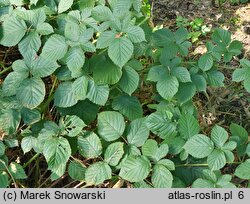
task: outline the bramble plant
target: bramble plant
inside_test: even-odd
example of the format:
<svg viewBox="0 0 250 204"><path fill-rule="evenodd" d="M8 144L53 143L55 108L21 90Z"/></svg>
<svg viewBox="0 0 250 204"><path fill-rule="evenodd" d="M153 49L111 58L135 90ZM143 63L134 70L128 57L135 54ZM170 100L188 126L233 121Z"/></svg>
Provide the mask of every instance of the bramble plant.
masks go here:
<svg viewBox="0 0 250 204"><path fill-rule="evenodd" d="M0 0L1 37L0 44L7 47L16 47L22 56L7 67L3 64L0 76L3 80L0 91L0 187L37 187L43 187L48 180L41 183L49 171L52 182L63 177L67 173L73 181L81 181L87 186L96 186L109 182L113 184L124 180L136 188L153 187L157 188L184 187L236 187L240 186L231 179L235 176L247 181L250 179L250 145L247 131L241 126L233 123L228 130L216 124L208 135L203 131L197 118L197 110L191 99L199 92L206 94L207 87L224 87L224 76L219 67L229 62L236 56L241 54L242 46L241 42L231 39L231 32L218 28L213 32L211 41L206 42L207 52L196 60L188 59L190 44L188 31L182 27L174 31L165 28L155 31L147 25L148 16L141 14L142 4L141 0L78 0L32 0L28 1L12 0ZM238 82L243 81L245 89L250 92L250 62L244 58L241 62L241 68L235 70L233 80ZM144 86L150 86L154 88L151 98L142 100L139 96ZM36 179L34 186L29 181L32 174L27 170L39 172L40 164L44 175ZM236 169L232 174L224 174L223 167L233 165ZM19 151L18 158L8 157L13 149Z"/></svg>

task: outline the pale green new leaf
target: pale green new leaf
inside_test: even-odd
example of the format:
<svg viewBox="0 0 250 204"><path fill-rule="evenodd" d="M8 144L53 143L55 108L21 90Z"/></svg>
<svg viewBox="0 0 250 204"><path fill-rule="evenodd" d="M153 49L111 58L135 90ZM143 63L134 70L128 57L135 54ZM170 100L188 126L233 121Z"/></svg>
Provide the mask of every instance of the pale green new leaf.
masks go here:
<svg viewBox="0 0 250 204"><path fill-rule="evenodd" d="M32 136L26 136L28 137L24 137L21 142L21 147L24 153L24 154L30 151L31 151L31 150L34 146L36 142L36 138Z"/></svg>
<svg viewBox="0 0 250 204"><path fill-rule="evenodd" d="M78 138L78 148L82 156L83 156L88 159L91 159L96 158L101 155L102 151L102 144L99 137L93 132L85 132L87 133L82 133Z"/></svg>
<svg viewBox="0 0 250 204"><path fill-rule="evenodd" d="M122 157L124 153L123 145L125 145L121 142L116 142L111 144L110 144L105 151L104 156L104 161L108 163L111 166L117 166Z"/></svg>
<svg viewBox="0 0 250 204"><path fill-rule="evenodd" d="M24 107L32 109L40 105L43 101L45 97L45 92L46 92L44 83L41 79L37 78L27 78L21 83L19 88L17 90L17 94L16 96L17 98Z"/></svg>
<svg viewBox="0 0 250 204"><path fill-rule="evenodd" d="M147 177L149 174L151 166L149 161L144 157L140 156L128 156L122 164L121 169L119 175L122 178L131 182L138 182L142 181L147 178Z"/></svg>
<svg viewBox="0 0 250 204"><path fill-rule="evenodd" d="M104 162L96 162L88 167L85 173L85 180L88 185L97 185L101 184L106 180L111 179L112 173L112 171L108 164Z"/></svg>
<svg viewBox="0 0 250 204"><path fill-rule="evenodd" d="M142 146L145 142L149 136L149 131L146 125L146 122L144 118L140 119L137 119L131 122L127 129L127 139L129 144L132 144L138 147Z"/></svg>
<svg viewBox="0 0 250 204"><path fill-rule="evenodd" d="M111 59L114 63L120 67L122 67L128 62L131 57L133 53L134 47L131 41L129 40L125 37L119 37L121 38L116 38L109 47L108 50L108 54Z"/></svg>
<svg viewBox="0 0 250 204"><path fill-rule="evenodd" d="M3 22L2 27L3 36L0 41L0 44L4 45L9 47L14 46L19 43L19 42L23 37L25 34L27 30L27 27L24 21L14 16L10 16L12 17L9 17Z"/></svg>
<svg viewBox="0 0 250 204"><path fill-rule="evenodd" d="M104 140L109 141L113 141L121 137L125 129L125 124L123 116L120 113L112 111L105 111L107 112L102 112L98 114L98 132L99 134Z"/></svg>
<svg viewBox="0 0 250 204"><path fill-rule="evenodd" d="M214 148L214 145L212 141L206 136L201 134L198 134L192 137L185 143L184 148L189 154L196 158L204 158L211 154Z"/></svg>
<svg viewBox="0 0 250 204"><path fill-rule="evenodd" d="M151 179L152 183L155 188L170 188L172 187L173 177L171 173L165 166L157 164L158 165L155 165L153 169L153 173Z"/></svg>

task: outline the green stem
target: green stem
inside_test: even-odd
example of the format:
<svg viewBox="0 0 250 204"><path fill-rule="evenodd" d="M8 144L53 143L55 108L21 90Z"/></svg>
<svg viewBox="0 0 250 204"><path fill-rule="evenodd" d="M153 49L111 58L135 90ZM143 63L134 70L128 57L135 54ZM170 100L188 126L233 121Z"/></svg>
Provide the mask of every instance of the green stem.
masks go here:
<svg viewBox="0 0 250 204"><path fill-rule="evenodd" d="M13 176L6 165L4 161L0 159L0 161L4 166L11 178L14 184L15 188L18 188L18 186Z"/></svg>
<svg viewBox="0 0 250 204"><path fill-rule="evenodd" d="M25 168L37 158L40 154L41 153L36 153L30 160L23 165L23 168Z"/></svg>
<svg viewBox="0 0 250 204"><path fill-rule="evenodd" d="M13 68L11 67L7 67L9 68L6 68L0 72L0 76L9 71Z"/></svg>
<svg viewBox="0 0 250 204"><path fill-rule="evenodd" d="M142 20L138 25L139 26L140 26L146 22L146 21L150 19L151 18L147 16L147 17Z"/></svg>
<svg viewBox="0 0 250 204"><path fill-rule="evenodd" d="M180 167L206 167L209 165L206 163L202 164L182 164L174 166L177 168ZM243 162L228 162L225 164L240 164Z"/></svg>

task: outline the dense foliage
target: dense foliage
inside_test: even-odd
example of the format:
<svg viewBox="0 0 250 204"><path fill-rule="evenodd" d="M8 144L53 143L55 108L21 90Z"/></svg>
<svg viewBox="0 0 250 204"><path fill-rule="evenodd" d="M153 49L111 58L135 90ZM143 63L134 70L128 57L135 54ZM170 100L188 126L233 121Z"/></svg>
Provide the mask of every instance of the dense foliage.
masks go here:
<svg viewBox="0 0 250 204"><path fill-rule="evenodd" d="M197 110L192 98L198 93L206 94L207 87L224 87L224 75L219 68L241 54L242 46L241 42L231 39L231 32L219 28L214 31L210 40L206 44L207 51L197 59L189 59L190 36L186 28L181 27L174 32L166 28L156 30L147 25L148 18L141 10L142 4L140 0L32 0L28 1L18 0L0 0L1 45L8 47L17 46L22 57L14 61L10 67L3 69L0 73L4 80L0 87L0 187L8 187L13 183L18 187L32 185L32 177L26 169L32 165L47 169L51 172L50 179L57 180L67 172L73 180L83 181L88 186L97 186L106 182L115 183L121 179L138 188L147 187L165 188L174 187L235 187L239 184L232 182L232 177L237 177L247 182L250 178L250 145L247 131L239 125L232 123L229 131L217 124L212 128L210 134L205 133L199 123ZM242 58L240 67L233 74L233 80L237 82L243 81L244 86L250 93L250 61ZM224 173L225 166L233 166L234 172ZM14 150L19 152L17 158L10 157Z"/></svg>

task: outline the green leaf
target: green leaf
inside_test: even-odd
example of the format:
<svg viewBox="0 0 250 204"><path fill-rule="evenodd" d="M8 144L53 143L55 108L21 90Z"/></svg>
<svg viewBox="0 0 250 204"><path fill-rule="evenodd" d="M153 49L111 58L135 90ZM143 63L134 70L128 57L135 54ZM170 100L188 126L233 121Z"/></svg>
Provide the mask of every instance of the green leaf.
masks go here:
<svg viewBox="0 0 250 204"><path fill-rule="evenodd" d="M99 134L104 140L109 141L113 141L121 137L122 136L125 129L125 124L123 116L120 113L112 111L106 111L98 114L98 132Z"/></svg>
<svg viewBox="0 0 250 204"><path fill-rule="evenodd" d="M115 40L116 34L114 31L106 31L102 33L101 33L98 39L97 38L97 43L96 48L101 49L105 48L111 45L111 43Z"/></svg>
<svg viewBox="0 0 250 204"><path fill-rule="evenodd" d="M124 115L130 120L134 120L143 116L143 112L142 107L139 101L136 97L127 95L120 95L113 100L112 107L115 110L117 110Z"/></svg>
<svg viewBox="0 0 250 204"><path fill-rule="evenodd" d="M247 75L248 75L248 69L246 68L240 68L242 69L237 69L233 72L232 79L233 81L238 82L245 80Z"/></svg>
<svg viewBox="0 0 250 204"><path fill-rule="evenodd" d="M80 27L78 23L70 22L69 22L65 24L65 32L64 30L65 36L67 39L72 41L75 42L79 41L80 35Z"/></svg>
<svg viewBox="0 0 250 204"><path fill-rule="evenodd" d="M96 158L100 156L102 152L102 145L100 140L98 136L93 132L88 132L83 134L81 134L78 138L78 148L80 151L81 155L88 159L91 159Z"/></svg>
<svg viewBox="0 0 250 204"><path fill-rule="evenodd" d="M48 35L55 32L54 31L54 30L52 26L48 23L40 23L37 25L37 29L36 30L38 34L43 35Z"/></svg>
<svg viewBox="0 0 250 204"><path fill-rule="evenodd" d="M44 57L53 61L58 60L64 57L67 52L68 48L68 45L67 45L64 37L60 35L56 34L55 34L51 36L50 37L46 42L43 48L41 56L45 56Z"/></svg>
<svg viewBox="0 0 250 204"><path fill-rule="evenodd" d="M129 39L134 43L139 43L143 41L146 41L145 36L145 34L142 28L138 26L129 26L125 31L127 34Z"/></svg>
<svg viewBox="0 0 250 204"><path fill-rule="evenodd" d="M109 95L109 89L108 85L97 85L93 82L95 81L89 81L87 97L90 101L94 103L99 105L104 106L108 99Z"/></svg>
<svg viewBox="0 0 250 204"><path fill-rule="evenodd" d="M205 54L201 56L198 62L198 65L201 70L206 71L210 70L212 68L214 61L213 63L213 58L211 54Z"/></svg>
<svg viewBox="0 0 250 204"><path fill-rule="evenodd" d="M202 92L206 92L207 84L206 79L201 75L195 74L197 75L192 75L191 77L192 81L195 86L197 90L197 91Z"/></svg>
<svg viewBox="0 0 250 204"><path fill-rule="evenodd" d="M122 71L121 68L120 68L114 64L113 64L111 60L105 57L101 57L103 58L94 58L94 60L96 60L94 65L93 66L93 76L95 83L100 84L116 84L120 79L122 75Z"/></svg>
<svg viewBox="0 0 250 204"><path fill-rule="evenodd" d="M213 128L211 134L211 138L215 145L219 148L220 148L224 145L228 138L228 134L226 130L223 128L217 125L214 127Z"/></svg>
<svg viewBox="0 0 250 204"><path fill-rule="evenodd" d="M12 15L12 16L7 18L3 23L2 26L2 30L3 36L0 41L0 44L4 45L9 47L14 46L19 43L19 42L23 37L25 34L27 30L27 27L24 21Z"/></svg>
<svg viewBox="0 0 250 204"><path fill-rule="evenodd" d="M137 119L131 122L127 129L126 134L127 132L127 140L129 144L132 144L138 147L142 146L146 141L149 136L149 131L146 125L146 122L144 118L140 119Z"/></svg>
<svg viewBox="0 0 250 204"><path fill-rule="evenodd" d="M225 78L223 74L224 73L218 72L220 71L212 70L214 71L210 71L206 74L208 75L208 80L207 78L208 84L210 84L212 86L216 87L220 87L224 86L224 82L223 84Z"/></svg>
<svg viewBox="0 0 250 204"><path fill-rule="evenodd" d="M85 180L88 185L97 185L101 184L106 180L111 179L112 173L111 169L107 163L103 162L96 162L88 167L85 173Z"/></svg>
<svg viewBox="0 0 250 204"><path fill-rule="evenodd" d="M218 44L222 44L224 46L228 46L230 44L231 40L231 32L229 32L229 31L218 28L218 29L215 30L212 36L212 40L216 43Z"/></svg>
<svg viewBox="0 0 250 204"><path fill-rule="evenodd" d="M43 101L45 97L45 85L43 81L41 79L37 78L30 78L26 79L21 83L19 88L17 90L17 98L23 106L27 108L32 109L40 105Z"/></svg>
<svg viewBox="0 0 250 204"><path fill-rule="evenodd" d="M194 117L193 115L189 114L183 114L180 118L178 122L179 126L179 130L180 134L183 138L188 139L195 135L199 133L200 130L198 121Z"/></svg>
<svg viewBox="0 0 250 204"><path fill-rule="evenodd" d="M237 124L233 123L230 125L230 131L233 137L234 136L238 136L243 142L247 142L248 140L248 132L241 126Z"/></svg>
<svg viewBox="0 0 250 204"><path fill-rule="evenodd" d="M175 170L175 166L174 162L168 159L163 159L159 161L158 160L157 164L165 166L167 169L173 171L171 170Z"/></svg>
<svg viewBox="0 0 250 204"><path fill-rule="evenodd" d="M5 96L12 96L16 94L17 90L22 82L28 77L28 73L22 73L14 71L14 72L9 73L5 79L4 80L2 88L4 97Z"/></svg>
<svg viewBox="0 0 250 204"><path fill-rule="evenodd" d="M70 137L74 137L78 135L82 130L83 128L87 126L79 117L74 115L72 116L68 116L70 115L63 117L62 117L59 123L61 131L61 134Z"/></svg>
<svg viewBox="0 0 250 204"><path fill-rule="evenodd" d="M68 140L62 137L54 137L54 138L47 140L44 145L43 154L44 155L48 165L48 169L50 170L59 177L62 176L65 170L67 161L71 155L71 148L69 143Z"/></svg>
<svg viewBox="0 0 250 204"><path fill-rule="evenodd" d="M41 119L41 114L39 110L35 109L31 110L26 108L22 108L21 113L22 119L25 124L30 125L34 124L35 123L40 121Z"/></svg>
<svg viewBox="0 0 250 204"><path fill-rule="evenodd" d="M168 145L166 144L161 144L158 149L158 144L155 140L151 139L150 139L146 141L146 142L142 147L142 152L144 156L146 156L155 162L156 162L165 157L167 154L169 150Z"/></svg>
<svg viewBox="0 0 250 204"><path fill-rule="evenodd" d="M37 53L41 45L41 40L38 34L39 33L34 32L30 32L27 36L25 36L18 45L18 48L20 52L23 55L21 56L26 56L27 51L31 50L35 50Z"/></svg>
<svg viewBox="0 0 250 204"><path fill-rule="evenodd" d="M147 178L147 177L149 174L151 166L149 161L144 157L140 156L128 156L122 164L121 169L119 175L122 178L131 182L138 182L142 181Z"/></svg>
<svg viewBox="0 0 250 204"><path fill-rule="evenodd" d="M205 179L199 178L197 180L196 179L192 185L193 188L215 188L215 184L211 181Z"/></svg>
<svg viewBox="0 0 250 204"><path fill-rule="evenodd" d="M111 166L117 166L122 157L124 153L123 146L124 144L121 142L116 142L111 144L110 144L105 151L104 156L104 161L108 163Z"/></svg>
<svg viewBox="0 0 250 204"><path fill-rule="evenodd" d="M181 104L183 104L187 102L193 98L193 97L196 93L196 88L194 84L192 83L181 83L179 86L178 91L176 95L176 97L180 103Z"/></svg>
<svg viewBox="0 0 250 204"><path fill-rule="evenodd" d="M163 139L165 139L173 136L176 135L176 124L173 122L171 120L168 116L167 112L159 111L154 113L153 113L147 117L146 122L147 127L155 134L159 136Z"/></svg>
<svg viewBox="0 0 250 204"><path fill-rule="evenodd" d="M122 76L119 82L119 87L126 93L130 95L138 88L139 82L139 76L137 72L132 68L131 67L125 66L123 69L123 71Z"/></svg>
<svg viewBox="0 0 250 204"><path fill-rule="evenodd" d="M171 69L171 72L173 76L177 77L177 79L181 82L185 83L187 82L191 82L191 79L190 74L188 70L189 69L187 69L183 67L175 67Z"/></svg>
<svg viewBox="0 0 250 204"><path fill-rule="evenodd" d="M238 166L235 171L235 175L240 178L243 179L250 179L250 159L247 159L246 161Z"/></svg>
<svg viewBox="0 0 250 204"><path fill-rule="evenodd" d="M74 95L75 99L80 100L85 100L87 96L88 87L89 81L88 83L88 78L85 76L83 76L78 78L73 82L72 87L74 91Z"/></svg>
<svg viewBox="0 0 250 204"><path fill-rule="evenodd" d="M71 7L73 4L73 0L60 0L58 6L58 13L61 13L67 11L70 7L71 9Z"/></svg>
<svg viewBox="0 0 250 204"><path fill-rule="evenodd" d="M243 47L242 43L239 41L236 40L232 41L228 48L228 50L231 54L236 55L242 54L241 53L241 51Z"/></svg>
<svg viewBox="0 0 250 204"><path fill-rule="evenodd" d="M69 165L68 170L69 175L72 179L81 181L85 179L85 173L86 169L85 165L79 162L75 161L71 161Z"/></svg>
<svg viewBox="0 0 250 204"><path fill-rule="evenodd" d="M21 115L19 111L12 109L3 109L5 110L0 110L0 126L3 131L8 135L14 134L17 130L20 124L21 119Z"/></svg>
<svg viewBox="0 0 250 204"><path fill-rule="evenodd" d="M72 77L78 76L79 74L80 73L85 61L85 55L83 51L80 47L71 47L66 55L66 62L67 66L72 73Z"/></svg>
<svg viewBox="0 0 250 204"><path fill-rule="evenodd" d="M185 143L184 148L189 154L196 158L204 158L211 154L214 148L214 145L212 141L206 136L201 134L198 134L192 137Z"/></svg>
<svg viewBox="0 0 250 204"><path fill-rule="evenodd" d="M30 151L31 151L31 149L35 146L36 140L36 138L32 136L27 136L23 138L21 142L21 147L24 153L25 154Z"/></svg>
<svg viewBox="0 0 250 204"><path fill-rule="evenodd" d="M8 175L6 172L1 172L0 175L0 188L7 188L9 184L9 180Z"/></svg>
<svg viewBox="0 0 250 204"><path fill-rule="evenodd" d="M121 38L116 38L109 47L108 50L108 54L110 58L114 63L120 67L122 67L128 62L131 57L133 53L134 47L130 40L129 40L125 37L119 37Z"/></svg>
<svg viewBox="0 0 250 204"><path fill-rule="evenodd" d="M95 7L94 8L92 11L92 16L95 20L100 21L107 21L112 20L110 19L114 16L113 15L111 11L108 7L100 5L99 5Z"/></svg>
<svg viewBox="0 0 250 204"><path fill-rule="evenodd" d="M157 164L158 165L155 165L153 169L153 173L151 179L152 183L155 188L170 188L172 187L173 177L171 173L165 166Z"/></svg>
<svg viewBox="0 0 250 204"><path fill-rule="evenodd" d="M9 171L14 178L17 179L26 179L27 177L25 172L21 165L15 162L11 162L8 169L9 169Z"/></svg>
<svg viewBox="0 0 250 204"><path fill-rule="evenodd" d="M5 153L5 146L3 142L1 140L0 143L0 157L4 155Z"/></svg>
<svg viewBox="0 0 250 204"><path fill-rule="evenodd" d="M208 165L211 170L218 170L225 166L226 162L226 158L224 153L223 151L218 149L214 149L211 154L209 154L207 159Z"/></svg>
<svg viewBox="0 0 250 204"><path fill-rule="evenodd" d="M38 56L40 57L35 58L33 62L32 63L31 72L34 77L46 77L52 75L59 66L56 62L56 61L48 59L43 56Z"/></svg>
<svg viewBox="0 0 250 204"><path fill-rule="evenodd" d="M77 98L76 100L75 95L73 87L72 82L64 82L60 84L56 90L54 97L54 105L60 107L70 107L76 104L77 102Z"/></svg>
<svg viewBox="0 0 250 204"><path fill-rule="evenodd" d="M159 80L157 84L157 90L161 96L165 99L169 100L173 98L173 96L177 93L179 85L179 83L176 77L167 75L163 75Z"/></svg>

